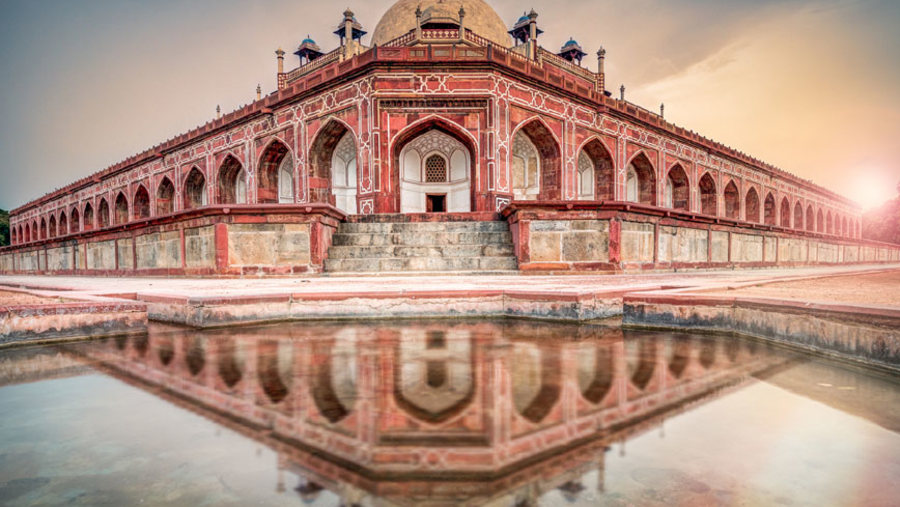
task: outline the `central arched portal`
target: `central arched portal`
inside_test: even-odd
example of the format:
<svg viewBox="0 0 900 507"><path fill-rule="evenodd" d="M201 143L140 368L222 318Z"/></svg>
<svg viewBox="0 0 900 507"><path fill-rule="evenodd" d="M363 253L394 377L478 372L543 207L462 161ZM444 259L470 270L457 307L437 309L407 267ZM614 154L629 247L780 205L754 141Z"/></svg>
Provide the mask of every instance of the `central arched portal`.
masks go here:
<svg viewBox="0 0 900 507"><path fill-rule="evenodd" d="M346 125L336 120L330 120L318 133L310 148L309 201L330 203L345 213L354 214L358 213L357 198L358 177L357 164L357 148L355 136Z"/></svg>
<svg viewBox="0 0 900 507"><path fill-rule="evenodd" d="M399 154L399 167L400 213L452 212L472 212L472 160L471 151L461 140L440 128L435 127L409 139L401 148Z"/></svg>

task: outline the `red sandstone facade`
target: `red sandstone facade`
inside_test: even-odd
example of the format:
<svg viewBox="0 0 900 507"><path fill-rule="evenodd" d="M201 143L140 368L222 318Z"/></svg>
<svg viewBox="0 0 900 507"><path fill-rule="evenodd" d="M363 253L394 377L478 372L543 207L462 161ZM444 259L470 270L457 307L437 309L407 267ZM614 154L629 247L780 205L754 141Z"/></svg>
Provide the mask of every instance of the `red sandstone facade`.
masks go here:
<svg viewBox="0 0 900 507"><path fill-rule="evenodd" d="M59 272L109 272L239 274L246 272L229 261L225 224L306 224L310 254L298 262L260 272L289 273L320 270L334 227L347 215L411 212L405 192L405 148L433 131L456 143L466 198L455 212L496 212L543 205L572 209L617 210L739 230L856 244L860 236L860 210L854 203L830 191L665 121L661 116L606 93L601 54L597 73L539 47L534 37L513 48L493 42L462 26L429 30L420 20L408 34L380 45L366 48L352 37L342 38L342 46L289 72L278 72L279 90L244 107L12 211L10 218L13 247L1 253L13 254L71 244L70 260L51 270L47 256L33 263L37 270ZM139 238L151 233L179 238L180 264L141 268ZM185 230L209 226L216 260L192 267L185 257ZM115 242L115 261L91 265L87 244L104 239L128 238L130 248ZM334 171L339 145L348 135L355 153L354 169L344 168L349 182L339 185ZM532 175L527 156L520 171L515 162L517 143L533 145L536 167ZM0 268L7 271L29 271L13 258ZM359 27L351 13L344 23L348 34ZM517 243L520 264L525 263L522 244ZM420 163L453 163L431 158ZM119 254L134 257L120 263Z"/></svg>

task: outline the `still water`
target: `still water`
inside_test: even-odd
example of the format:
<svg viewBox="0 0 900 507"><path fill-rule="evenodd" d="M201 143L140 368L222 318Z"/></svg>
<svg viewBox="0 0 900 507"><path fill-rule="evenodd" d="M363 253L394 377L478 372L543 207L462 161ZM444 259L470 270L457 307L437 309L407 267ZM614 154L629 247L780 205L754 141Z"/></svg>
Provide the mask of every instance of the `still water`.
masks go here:
<svg viewBox="0 0 900 507"><path fill-rule="evenodd" d="M456 505L896 505L900 490L900 383L892 379L733 337L632 332L609 328L503 321L462 321L295 324L198 332L161 326L142 336L0 351L0 505L313 505L317 506Z"/></svg>

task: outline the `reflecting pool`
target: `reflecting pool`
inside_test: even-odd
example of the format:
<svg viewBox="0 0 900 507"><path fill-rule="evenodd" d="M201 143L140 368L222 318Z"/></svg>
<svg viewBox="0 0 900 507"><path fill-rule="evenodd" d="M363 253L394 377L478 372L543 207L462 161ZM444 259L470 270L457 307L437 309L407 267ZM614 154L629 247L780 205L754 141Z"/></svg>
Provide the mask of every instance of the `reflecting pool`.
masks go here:
<svg viewBox="0 0 900 507"><path fill-rule="evenodd" d="M734 337L622 331L616 328L549 324L514 320L441 322L304 323L203 331L157 326L148 335L0 351L0 504L161 505L495 505L894 505L900 494L900 385L896 379Z"/></svg>

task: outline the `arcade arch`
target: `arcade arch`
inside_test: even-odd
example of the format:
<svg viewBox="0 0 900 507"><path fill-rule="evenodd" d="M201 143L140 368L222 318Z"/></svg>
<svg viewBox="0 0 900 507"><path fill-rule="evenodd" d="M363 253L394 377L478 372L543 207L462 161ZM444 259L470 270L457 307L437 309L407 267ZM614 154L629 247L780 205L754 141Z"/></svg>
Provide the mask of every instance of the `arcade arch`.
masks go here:
<svg viewBox="0 0 900 507"><path fill-rule="evenodd" d="M355 214L358 210L357 198L358 188L357 151L355 137L349 128L339 120L331 119L319 131L310 147L309 198L311 202L329 203L348 214Z"/></svg>
<svg viewBox="0 0 900 507"><path fill-rule="evenodd" d="M115 224L123 224L129 222L129 216L128 203L127 199L124 194L125 193L120 192L117 196L115 202Z"/></svg>
<svg viewBox="0 0 900 507"><path fill-rule="evenodd" d="M738 220L740 217L740 194L736 184L732 179L726 186L723 193L723 198L725 209L725 216L730 219Z"/></svg>
<svg viewBox="0 0 900 507"><path fill-rule="evenodd" d="M635 156L632 160L626 167L625 194L625 200L655 206L657 203L655 170L652 164L645 154L642 152Z"/></svg>
<svg viewBox="0 0 900 507"><path fill-rule="evenodd" d="M208 196L206 180L202 172L194 166L190 171L185 179L184 188L184 198L183 209L187 210L199 208L208 205Z"/></svg>
<svg viewBox="0 0 900 507"><path fill-rule="evenodd" d="M612 156L600 139L594 138L584 145L579 154L577 186L579 199L592 200L615 200L615 167Z"/></svg>
<svg viewBox="0 0 900 507"><path fill-rule="evenodd" d="M784 228L791 228L791 208L790 203L787 197L783 197L781 202L780 217L780 226Z"/></svg>
<svg viewBox="0 0 900 507"><path fill-rule="evenodd" d="M244 204L248 203L247 186L248 174L241 163L234 156L229 154L223 161L218 172L217 204Z"/></svg>
<svg viewBox="0 0 900 507"><path fill-rule="evenodd" d="M133 214L135 219L144 219L150 217L150 200L149 193L143 185L140 185L135 193L133 201Z"/></svg>
<svg viewBox="0 0 900 507"><path fill-rule="evenodd" d="M560 149L550 129L539 119L535 118L522 125L513 137L511 160L513 195L514 200L558 200L562 198L561 187L561 164Z"/></svg>
<svg viewBox="0 0 900 507"><path fill-rule="evenodd" d="M709 173L705 173L701 178L699 182L700 206L700 210L704 215L717 216L717 200L716 185L714 179Z"/></svg>
<svg viewBox="0 0 900 507"><path fill-rule="evenodd" d="M680 164L676 164L670 170L666 179L665 192L665 207L685 211L689 211L690 207L690 188L687 175Z"/></svg>
<svg viewBox="0 0 900 507"><path fill-rule="evenodd" d="M470 177L472 161L468 147L455 137L438 129L430 129L408 141L400 152L401 177L400 182L401 200L401 212L465 212L472 211L472 182Z"/></svg>
<svg viewBox="0 0 900 507"><path fill-rule="evenodd" d="M279 141L274 141L266 148L260 159L258 174L257 203L291 203L295 202L294 195L293 157L285 144Z"/></svg>
<svg viewBox="0 0 900 507"><path fill-rule="evenodd" d="M110 211L108 201L102 197L98 209L98 223L100 228L108 227L110 224Z"/></svg>
<svg viewBox="0 0 900 507"><path fill-rule="evenodd" d="M771 192L767 193L767 194L763 204L763 222L767 225L777 225L777 215L775 198Z"/></svg>
<svg viewBox="0 0 900 507"><path fill-rule="evenodd" d="M754 187L750 187L745 196L745 220L749 222L760 223L760 203L759 196Z"/></svg>
<svg viewBox="0 0 900 507"><path fill-rule="evenodd" d="M156 215L159 216L170 214L174 212L175 187L171 180L167 177L163 177L158 186L156 197Z"/></svg>

